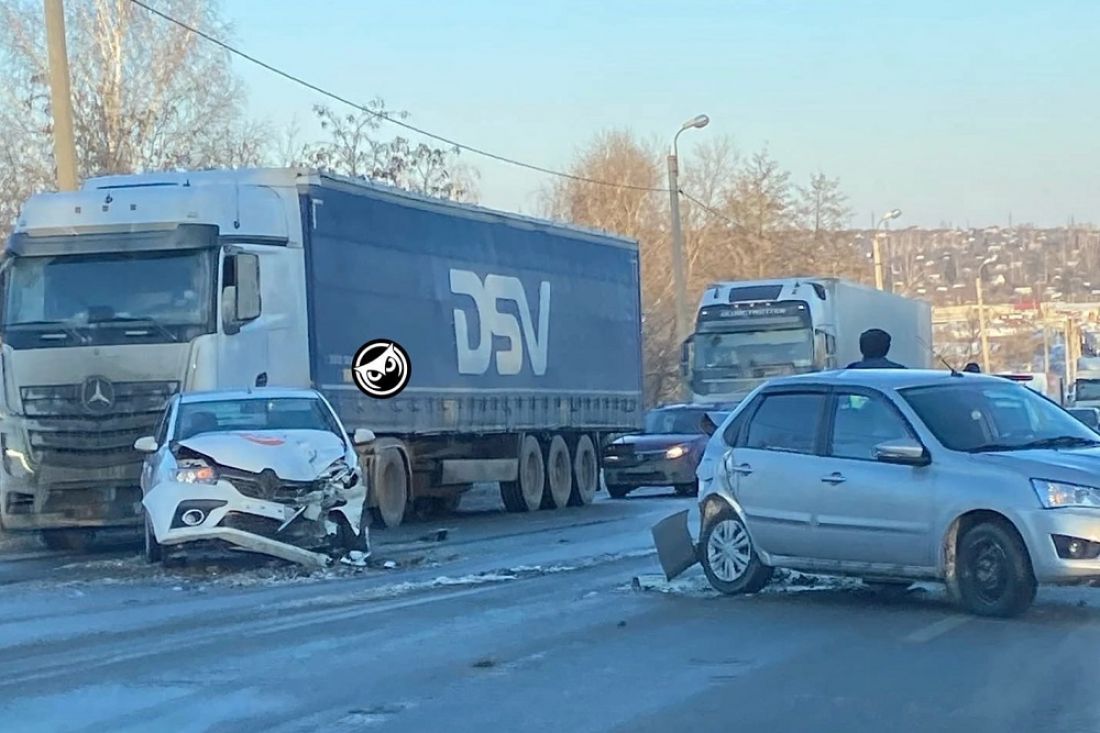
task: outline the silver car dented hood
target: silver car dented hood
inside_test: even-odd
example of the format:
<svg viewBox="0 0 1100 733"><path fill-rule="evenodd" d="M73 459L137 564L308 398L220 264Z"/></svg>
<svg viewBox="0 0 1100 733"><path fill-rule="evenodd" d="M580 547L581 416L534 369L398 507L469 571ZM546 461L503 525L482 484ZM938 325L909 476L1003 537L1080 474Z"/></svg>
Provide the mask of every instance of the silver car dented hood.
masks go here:
<svg viewBox="0 0 1100 733"><path fill-rule="evenodd" d="M254 431L204 433L177 442L182 446L226 467L257 473L270 468L279 478L289 481L309 481L315 479L337 460L346 457L347 445L332 432L313 430L265 430Z"/></svg>

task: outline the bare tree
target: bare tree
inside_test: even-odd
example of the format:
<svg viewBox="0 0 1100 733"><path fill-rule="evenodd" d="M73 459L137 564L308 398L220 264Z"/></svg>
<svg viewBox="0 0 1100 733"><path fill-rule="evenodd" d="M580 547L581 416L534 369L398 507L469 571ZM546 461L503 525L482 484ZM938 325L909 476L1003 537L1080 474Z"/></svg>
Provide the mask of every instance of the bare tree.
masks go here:
<svg viewBox="0 0 1100 733"><path fill-rule="evenodd" d="M806 186L796 186L797 197L794 209L796 223L805 242L801 248L814 274L859 280L865 267L862 254L845 231L852 215L846 195L842 192L839 180L818 172L812 174Z"/></svg>
<svg viewBox="0 0 1100 733"><path fill-rule="evenodd" d="M400 135L387 142L378 135L387 118L401 120L409 118L408 112L389 110L382 99L370 100L365 109L341 114L324 104L315 105L313 110L326 137L321 141L304 145L296 142L301 128L293 122L284 133L281 155L285 164L318 167L349 176L369 179L435 197L461 201L476 201L476 170L457 162L459 150L432 147L425 143L414 143Z"/></svg>
<svg viewBox="0 0 1100 733"><path fill-rule="evenodd" d="M124 0L71 0L67 5L67 39L71 73L76 149L80 176L181 167L194 168L256 164L264 157L266 129L244 117L244 88L232 72L226 52ZM14 218L15 209L30 193L51 187L55 181L46 48L41 3L31 0L10 0L0 5L0 78L0 124L6 132L0 139L0 229ZM181 20L223 38L232 38L231 27L223 20L215 0L159 0L159 6Z"/></svg>
<svg viewBox="0 0 1100 733"><path fill-rule="evenodd" d="M726 201L726 210L738 226L740 243L745 249L752 268L751 276L762 277L785 274L793 264L787 245L791 244L788 235L793 228L790 174L781 168L776 160L771 157L766 148L753 154L740 171Z"/></svg>

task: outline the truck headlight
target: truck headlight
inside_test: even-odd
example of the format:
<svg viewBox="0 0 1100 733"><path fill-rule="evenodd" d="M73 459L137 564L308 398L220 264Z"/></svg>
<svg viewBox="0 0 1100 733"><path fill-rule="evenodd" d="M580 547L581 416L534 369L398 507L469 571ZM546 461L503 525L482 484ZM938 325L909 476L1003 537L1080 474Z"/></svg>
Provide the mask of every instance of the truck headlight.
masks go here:
<svg viewBox="0 0 1100 733"><path fill-rule="evenodd" d="M176 473L176 481L183 483L195 483L212 484L217 482L217 476L215 471L212 467L204 465L198 466L191 466L179 468Z"/></svg>
<svg viewBox="0 0 1100 733"><path fill-rule="evenodd" d="M1032 479L1031 483L1043 507L1049 509L1073 507L1092 508L1100 508L1100 489L1087 486L1041 479Z"/></svg>
<svg viewBox="0 0 1100 733"><path fill-rule="evenodd" d="M676 459L681 457L687 453L687 448L681 445L670 447L666 452L664 456L668 459Z"/></svg>

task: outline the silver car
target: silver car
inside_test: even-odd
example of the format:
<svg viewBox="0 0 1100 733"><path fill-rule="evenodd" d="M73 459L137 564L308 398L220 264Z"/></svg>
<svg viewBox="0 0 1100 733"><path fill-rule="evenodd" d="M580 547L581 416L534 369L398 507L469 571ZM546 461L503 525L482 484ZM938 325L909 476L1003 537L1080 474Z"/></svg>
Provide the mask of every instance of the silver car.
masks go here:
<svg viewBox="0 0 1100 733"><path fill-rule="evenodd" d="M847 370L774 380L755 391L718 429L726 450L700 495L701 521L698 557L713 588L728 594L757 592L768 583L775 567L863 578L866 582L905 587L917 580L945 581L951 596L974 614L1006 617L1023 613L1034 600L1037 583L1076 583L1100 578L1100 436L1054 403L1024 386L993 376L910 370Z"/></svg>

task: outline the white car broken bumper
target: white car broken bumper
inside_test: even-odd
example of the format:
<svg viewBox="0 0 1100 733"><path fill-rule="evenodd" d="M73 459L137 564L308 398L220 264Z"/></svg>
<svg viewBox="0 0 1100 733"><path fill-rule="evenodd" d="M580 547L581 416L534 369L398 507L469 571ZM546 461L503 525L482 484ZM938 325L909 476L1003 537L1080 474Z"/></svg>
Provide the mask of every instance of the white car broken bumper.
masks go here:
<svg viewBox="0 0 1100 733"><path fill-rule="evenodd" d="M213 483L163 482L152 487L145 495L142 502L148 514L153 534L160 545L177 545L190 542L220 540L249 551L258 552L309 565L328 565L332 561L327 555L304 548L291 540L294 523L322 523L323 527L313 527L317 534L333 536L338 532L337 524L330 517L330 513L341 513L349 528L359 531L366 498L366 487L361 484L333 494L304 496L300 501L283 503L245 496L225 479Z"/></svg>

